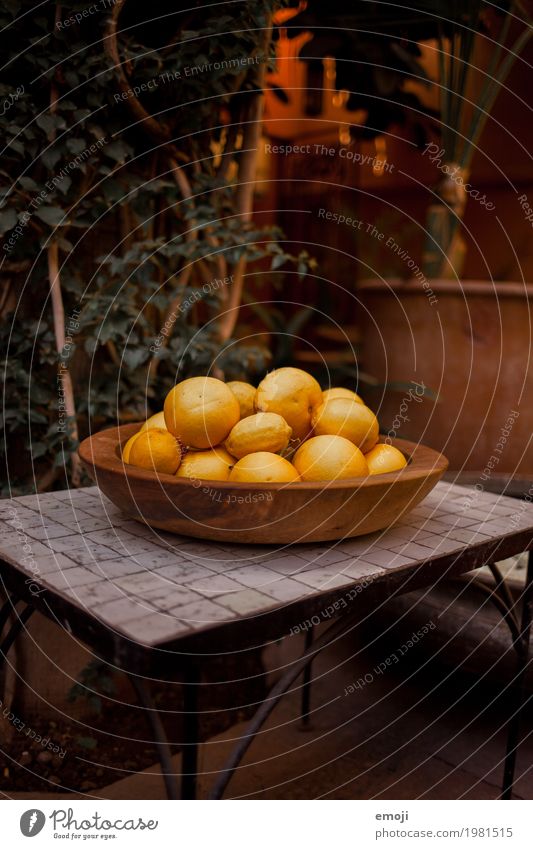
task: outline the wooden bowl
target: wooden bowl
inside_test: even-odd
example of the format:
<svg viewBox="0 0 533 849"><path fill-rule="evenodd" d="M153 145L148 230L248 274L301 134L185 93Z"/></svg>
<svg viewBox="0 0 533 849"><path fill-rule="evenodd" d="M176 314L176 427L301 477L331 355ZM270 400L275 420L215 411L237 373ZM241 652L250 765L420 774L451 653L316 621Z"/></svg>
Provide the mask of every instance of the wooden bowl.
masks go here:
<svg viewBox="0 0 533 849"><path fill-rule="evenodd" d="M391 440L409 461L402 471L382 475L336 481L259 484L191 480L153 472L122 463L121 448L140 427L138 423L104 430L84 440L78 451L91 477L109 499L131 517L158 529L211 540L247 543L290 543L334 540L367 534L391 525L426 496L447 469L448 460L435 450L400 439Z"/></svg>

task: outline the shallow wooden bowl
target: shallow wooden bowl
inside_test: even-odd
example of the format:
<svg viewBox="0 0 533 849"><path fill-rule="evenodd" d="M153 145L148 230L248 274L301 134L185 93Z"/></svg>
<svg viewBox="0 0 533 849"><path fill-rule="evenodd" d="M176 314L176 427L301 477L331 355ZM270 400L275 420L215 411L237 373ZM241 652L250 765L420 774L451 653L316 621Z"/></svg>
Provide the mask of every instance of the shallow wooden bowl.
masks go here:
<svg viewBox="0 0 533 849"><path fill-rule="evenodd" d="M190 480L152 472L122 463L121 450L128 438L140 428L139 423L108 429L86 439L80 444L79 453L91 477L109 499L131 517L159 529L204 539L246 543L290 543L334 540L367 534L391 525L426 496L447 469L448 463L443 455L427 447L399 439L391 441L409 461L402 471L369 477L327 482L302 482L286 484L255 484Z"/></svg>

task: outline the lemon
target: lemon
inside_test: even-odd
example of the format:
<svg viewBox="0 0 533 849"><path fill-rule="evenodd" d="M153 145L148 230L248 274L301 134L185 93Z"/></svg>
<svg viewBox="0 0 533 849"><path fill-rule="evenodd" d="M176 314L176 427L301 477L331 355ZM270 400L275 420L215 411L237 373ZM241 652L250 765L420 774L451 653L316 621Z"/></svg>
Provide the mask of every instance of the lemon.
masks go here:
<svg viewBox="0 0 533 849"><path fill-rule="evenodd" d="M168 430L186 446L199 449L214 447L223 441L240 418L239 402L225 383L215 378L207 377L193 377L180 382L170 391L165 400L164 407L165 420Z"/></svg>
<svg viewBox="0 0 533 849"><path fill-rule="evenodd" d="M308 481L324 481L336 479L342 479L365 476L368 474L368 467L364 455L352 442L342 436L334 435L321 435L312 438L303 443L297 451L293 459L293 464L303 480Z"/></svg>
<svg viewBox="0 0 533 849"><path fill-rule="evenodd" d="M129 461L132 465L170 475L175 474L181 462L181 449L178 441L168 430L161 428L153 428L138 434L130 450Z"/></svg>
<svg viewBox="0 0 533 849"><path fill-rule="evenodd" d="M125 463L129 463L130 462L129 458L132 445L140 434L141 431L138 431L132 436L128 439L122 451L122 458Z"/></svg>
<svg viewBox="0 0 533 849"><path fill-rule="evenodd" d="M241 419L254 414L254 401L256 390L251 384L240 381L231 381L226 384L235 396L240 406L240 415Z"/></svg>
<svg viewBox="0 0 533 849"><path fill-rule="evenodd" d="M312 419L312 423L315 435L325 435L334 434L347 438L364 453L372 449L377 442L379 435L379 426L377 418L368 407L351 399L345 398L334 398L322 404L315 412Z"/></svg>
<svg viewBox="0 0 533 849"><path fill-rule="evenodd" d="M270 372L261 382L258 387L255 398L255 410L263 412L272 412L281 415L292 429L292 437L299 440L304 439L309 433L311 429L311 417L314 409L322 403L322 394L319 384L311 375L300 369L289 367L285 367Z"/></svg>
<svg viewBox="0 0 533 849"><path fill-rule="evenodd" d="M333 398L348 398L364 405L364 401L354 392L348 389L341 387L333 387L322 392L323 403Z"/></svg>
<svg viewBox="0 0 533 849"><path fill-rule="evenodd" d="M141 432L151 428L160 428L167 429L164 416L164 410L153 415L147 419L141 428Z"/></svg>
<svg viewBox="0 0 533 849"><path fill-rule="evenodd" d="M275 413L257 413L242 420L233 427L225 443L227 450L237 458L241 458L248 454L258 452L267 452L276 453L286 448L290 439L292 430L283 418Z"/></svg>
<svg viewBox="0 0 533 849"><path fill-rule="evenodd" d="M297 470L289 461L272 452L256 452L245 456L236 463L230 473L229 480L233 482L288 482L297 481L299 477Z"/></svg>
<svg viewBox="0 0 533 849"><path fill-rule="evenodd" d="M185 455L177 472L177 477L183 477L192 479L226 481L229 479L230 470L237 460L223 448L219 446L213 449L200 451L191 451Z"/></svg>
<svg viewBox="0 0 533 849"><path fill-rule="evenodd" d="M378 444L365 455L370 474L374 475L397 471L405 467L407 462L404 456L398 449L391 445L387 444Z"/></svg>

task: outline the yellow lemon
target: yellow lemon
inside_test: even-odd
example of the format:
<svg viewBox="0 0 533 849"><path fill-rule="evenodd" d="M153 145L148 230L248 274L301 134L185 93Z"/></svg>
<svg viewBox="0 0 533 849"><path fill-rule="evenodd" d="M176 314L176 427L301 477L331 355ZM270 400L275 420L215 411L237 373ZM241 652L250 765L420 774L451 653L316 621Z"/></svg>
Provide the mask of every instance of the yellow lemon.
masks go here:
<svg viewBox="0 0 533 849"><path fill-rule="evenodd" d="M312 422L315 435L335 434L347 438L364 453L372 449L377 442L379 435L379 426L377 418L369 408L351 399L343 398L334 398L327 401L318 408L313 415Z"/></svg>
<svg viewBox="0 0 533 849"><path fill-rule="evenodd" d="M128 439L122 451L122 458L125 463L129 463L130 462L129 458L132 445L140 434L141 431L139 431Z"/></svg>
<svg viewBox="0 0 533 849"><path fill-rule="evenodd" d="M153 415L147 419L141 428L141 432L153 428L160 428L167 429L164 414L164 410Z"/></svg>
<svg viewBox="0 0 533 849"><path fill-rule="evenodd" d="M322 392L323 403L333 398L348 398L364 405L364 401L354 392L348 389L341 387L333 387Z"/></svg>
<svg viewBox="0 0 533 849"><path fill-rule="evenodd" d="M259 384L255 398L255 407L257 411L266 412L272 412L281 415L292 429L292 437L299 440L304 439L309 433L311 429L311 417L314 409L322 403L322 394L319 384L311 375L300 369L289 367L285 367L270 372Z"/></svg>
<svg viewBox="0 0 533 849"><path fill-rule="evenodd" d="M240 408L237 399L225 383L217 379L209 377L194 377L178 383L165 398L164 409L165 420L168 430L186 446L199 449L214 447L223 441L240 418Z"/></svg>
<svg viewBox="0 0 533 849"><path fill-rule="evenodd" d="M248 383L240 381L231 381L226 384L235 396L240 406L240 415L241 419L254 414L254 400L257 389Z"/></svg>
<svg viewBox="0 0 533 849"><path fill-rule="evenodd" d="M299 480L298 472L290 462L276 454L269 452L258 452L249 454L237 461L230 473L229 480L235 482L290 482Z"/></svg>
<svg viewBox="0 0 533 849"><path fill-rule="evenodd" d="M132 465L170 475L175 474L181 462L181 449L178 441L168 430L161 428L153 428L139 433L130 450L129 461Z"/></svg>
<svg viewBox="0 0 533 849"><path fill-rule="evenodd" d="M292 462L304 481L324 481L365 476L369 473L364 455L352 442L342 436L334 435L321 435L312 438L303 443L297 451Z"/></svg>
<svg viewBox="0 0 533 849"><path fill-rule="evenodd" d="M248 454L259 452L267 452L276 453L286 448L290 439L292 430L283 418L275 413L257 413L242 420L233 427L225 443L227 450L237 458L241 458Z"/></svg>
<svg viewBox="0 0 533 849"><path fill-rule="evenodd" d="M223 448L219 446L213 449L201 451L191 451L184 457L177 472L177 476L193 479L204 480L228 481L231 469L237 460Z"/></svg>
<svg viewBox="0 0 533 849"><path fill-rule="evenodd" d="M365 455L370 474L373 475L397 471L405 467L407 462L404 456L398 449L391 445L387 444L378 444Z"/></svg>

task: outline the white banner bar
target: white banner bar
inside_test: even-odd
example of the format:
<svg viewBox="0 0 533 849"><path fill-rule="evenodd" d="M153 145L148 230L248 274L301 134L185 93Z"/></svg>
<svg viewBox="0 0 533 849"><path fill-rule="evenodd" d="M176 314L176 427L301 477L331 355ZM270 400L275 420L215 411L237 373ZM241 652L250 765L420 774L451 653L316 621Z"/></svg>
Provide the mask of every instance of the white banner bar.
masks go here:
<svg viewBox="0 0 533 849"><path fill-rule="evenodd" d="M531 849L533 803L528 801L499 802L495 801L236 801L218 805L204 801L191 802L82 800L68 801L4 801L0 808L2 828L2 845L7 848L32 845L27 842L35 836L35 847L61 846L68 841L79 845L146 846L209 849L288 849L292 847L326 847L364 849L371 847L405 847L409 849L436 849L440 847L478 847L514 849Z"/></svg>

